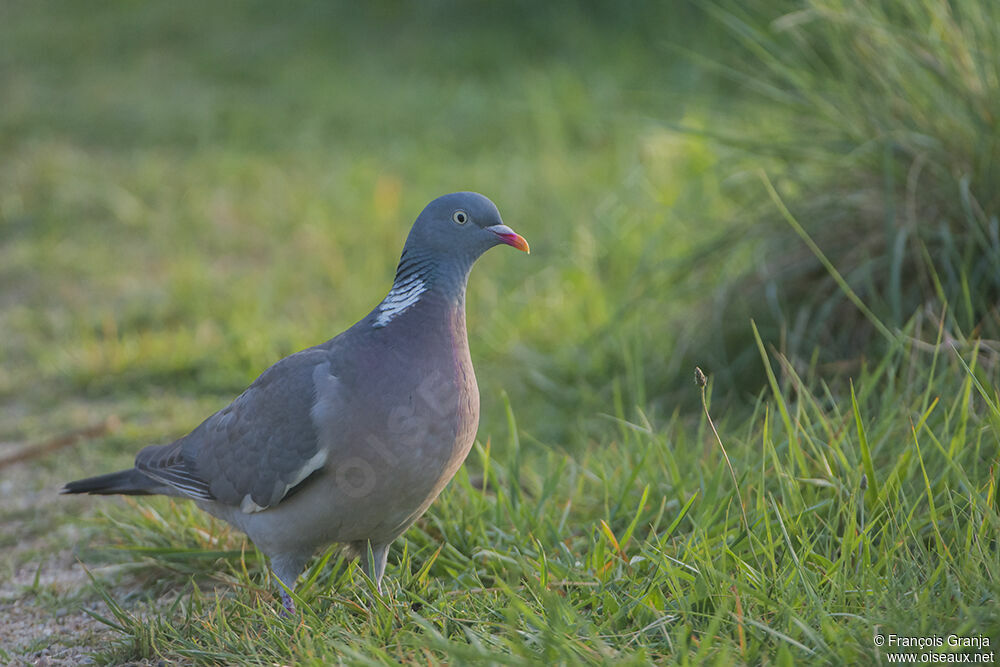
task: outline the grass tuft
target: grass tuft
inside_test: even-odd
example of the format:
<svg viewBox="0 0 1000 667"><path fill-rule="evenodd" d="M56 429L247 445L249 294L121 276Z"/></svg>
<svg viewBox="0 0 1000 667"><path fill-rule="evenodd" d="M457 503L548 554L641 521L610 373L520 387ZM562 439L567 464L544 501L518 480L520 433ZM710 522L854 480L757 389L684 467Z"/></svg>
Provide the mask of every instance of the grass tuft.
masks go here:
<svg viewBox="0 0 1000 667"><path fill-rule="evenodd" d="M755 260L739 279L723 285L724 295L710 306L727 312L716 362L727 369L725 380L760 376L740 353L749 344L743 324L753 315L766 338L780 341L781 350L802 370L817 358L828 370L857 369L858 355L883 349L873 342L902 327L918 311L938 312L949 302L947 329L973 337L1000 339L1000 188L1000 96L1000 7L994 2L802 0L776 16L773 3L725 4L712 10L744 50L745 61L731 67L713 66L748 93L747 125L735 124L713 135L743 154L742 162L765 166L771 176L763 191L749 180L736 191L744 202L728 233L735 242L725 254L743 257L751 245Z"/></svg>

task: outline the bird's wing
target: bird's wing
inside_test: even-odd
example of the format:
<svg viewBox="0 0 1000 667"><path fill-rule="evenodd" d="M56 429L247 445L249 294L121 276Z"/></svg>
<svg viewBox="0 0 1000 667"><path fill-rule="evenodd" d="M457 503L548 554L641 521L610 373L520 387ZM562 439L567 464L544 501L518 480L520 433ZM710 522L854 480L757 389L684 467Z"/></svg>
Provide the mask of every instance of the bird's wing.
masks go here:
<svg viewBox="0 0 1000 667"><path fill-rule="evenodd" d="M136 456L136 467L150 477L175 488L192 498L216 501L241 508L245 512L261 511L280 502L290 490L324 465L328 452L321 444L311 413L318 403L328 407L337 403L338 382L330 372L329 350L319 347L305 350L280 361L268 369L244 392L228 406L211 416L188 435L168 445L146 447Z"/></svg>

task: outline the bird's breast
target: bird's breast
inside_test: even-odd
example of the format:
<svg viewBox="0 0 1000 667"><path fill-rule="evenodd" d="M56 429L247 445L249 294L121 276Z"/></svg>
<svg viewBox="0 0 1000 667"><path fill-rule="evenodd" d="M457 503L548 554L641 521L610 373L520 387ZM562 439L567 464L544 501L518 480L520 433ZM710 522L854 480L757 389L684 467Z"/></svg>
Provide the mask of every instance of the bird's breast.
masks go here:
<svg viewBox="0 0 1000 667"><path fill-rule="evenodd" d="M353 421L364 425L363 432L353 434L348 448L354 456L368 460L386 484L393 484L401 490L412 489L416 496L423 492L436 494L451 477L468 453L474 439L479 420L479 393L465 334L464 319L456 325L430 330L417 330L409 339L380 350L372 348L371 355L358 370L359 377L379 379L367 382L357 381L354 386L365 387L364 394L352 397L354 408L365 415L365 419Z"/></svg>

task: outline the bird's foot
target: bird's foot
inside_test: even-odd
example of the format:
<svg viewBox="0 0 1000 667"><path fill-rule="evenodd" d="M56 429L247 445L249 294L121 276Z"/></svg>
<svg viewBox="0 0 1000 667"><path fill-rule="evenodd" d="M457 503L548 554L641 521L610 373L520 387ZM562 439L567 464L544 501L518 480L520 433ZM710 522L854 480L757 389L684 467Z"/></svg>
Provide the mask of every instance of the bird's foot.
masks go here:
<svg viewBox="0 0 1000 667"><path fill-rule="evenodd" d="M281 591L281 597L283 608L283 610L280 616L287 617L295 616L296 610L294 602L288 592L283 589Z"/></svg>

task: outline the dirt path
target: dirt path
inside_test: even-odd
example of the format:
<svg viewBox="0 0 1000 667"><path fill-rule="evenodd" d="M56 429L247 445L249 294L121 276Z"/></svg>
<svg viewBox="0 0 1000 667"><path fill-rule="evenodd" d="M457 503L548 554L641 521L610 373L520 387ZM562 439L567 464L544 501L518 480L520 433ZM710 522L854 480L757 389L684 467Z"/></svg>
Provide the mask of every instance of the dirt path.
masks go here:
<svg viewBox="0 0 1000 667"><path fill-rule="evenodd" d="M109 610L91 589L88 576L74 555L74 549L85 533L80 526L81 508L61 502L51 460L43 460L59 456L55 448L40 457L32 456L4 466L0 473L0 663L18 665L75 665L93 663L90 654L118 638L113 630L86 613L87 609L106 616ZM25 450L22 444L0 443L0 460L12 458Z"/></svg>

